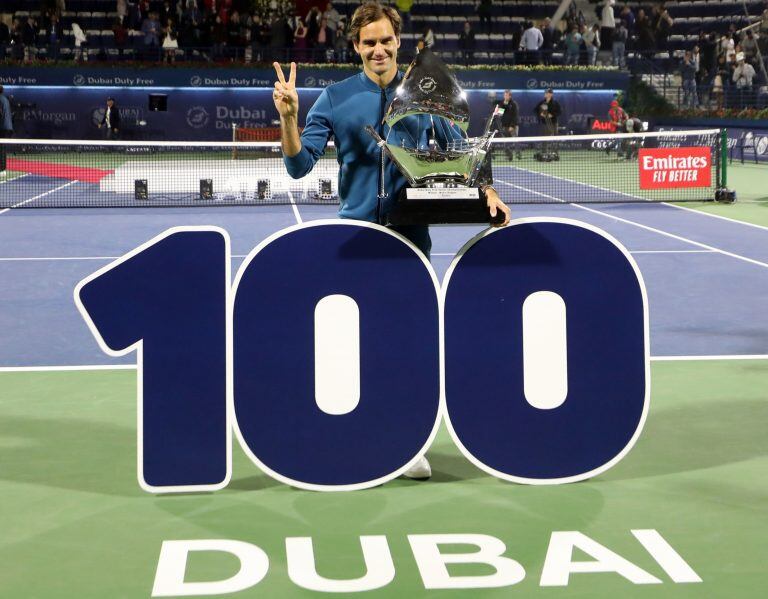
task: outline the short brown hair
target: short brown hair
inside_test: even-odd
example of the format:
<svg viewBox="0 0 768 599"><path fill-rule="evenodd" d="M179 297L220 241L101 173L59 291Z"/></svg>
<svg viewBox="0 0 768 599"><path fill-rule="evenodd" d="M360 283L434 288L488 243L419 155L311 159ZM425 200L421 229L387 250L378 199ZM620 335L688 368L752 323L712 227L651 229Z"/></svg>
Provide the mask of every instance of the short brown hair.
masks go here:
<svg viewBox="0 0 768 599"><path fill-rule="evenodd" d="M348 36L351 41L355 42L359 42L360 30L364 27L383 18L387 18L390 22L394 30L395 36L399 38L401 29L401 20L400 16L396 10L389 6L383 6L377 2L366 2L356 9L351 19Z"/></svg>

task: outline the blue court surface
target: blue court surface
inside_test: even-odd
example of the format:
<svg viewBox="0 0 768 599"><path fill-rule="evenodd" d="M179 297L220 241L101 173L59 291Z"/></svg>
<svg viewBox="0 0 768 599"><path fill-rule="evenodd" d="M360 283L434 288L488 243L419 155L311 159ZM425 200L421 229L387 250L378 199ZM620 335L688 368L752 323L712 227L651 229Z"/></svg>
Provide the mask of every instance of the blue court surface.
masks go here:
<svg viewBox="0 0 768 599"><path fill-rule="evenodd" d="M232 238L233 276L243 257L266 236L296 223L335 217L335 207L322 205L279 205L250 207L0 210L0 367L89 365L131 363L135 357L109 358L100 351L73 302L72 291L79 280L170 227L185 225L215 225L226 229ZM768 319L758 317L768 309L768 228L733 221L666 204L636 203L632 204L529 204L512 206L513 219L543 216L565 217L589 223L612 234L632 252L644 277L649 294L652 357L659 358L679 356L751 356L768 354ZM483 228L471 226L432 227L433 248L432 261L439 277L443 276L457 250ZM3 194L11 193L19 203L32 198L22 196L30 186L11 180L3 185ZM35 185L36 194L57 194L64 181L50 181L46 190Z"/></svg>

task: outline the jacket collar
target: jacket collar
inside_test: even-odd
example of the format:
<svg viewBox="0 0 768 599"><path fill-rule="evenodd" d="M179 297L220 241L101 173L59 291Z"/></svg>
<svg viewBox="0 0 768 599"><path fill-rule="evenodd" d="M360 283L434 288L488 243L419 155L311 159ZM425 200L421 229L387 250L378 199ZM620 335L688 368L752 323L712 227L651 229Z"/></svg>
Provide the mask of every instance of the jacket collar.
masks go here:
<svg viewBox="0 0 768 599"><path fill-rule="evenodd" d="M364 71L361 71L358 76L363 86L366 90L378 92L382 89L366 75ZM395 76L388 86L385 88L388 93L395 89L399 85L403 78L403 73L398 70Z"/></svg>

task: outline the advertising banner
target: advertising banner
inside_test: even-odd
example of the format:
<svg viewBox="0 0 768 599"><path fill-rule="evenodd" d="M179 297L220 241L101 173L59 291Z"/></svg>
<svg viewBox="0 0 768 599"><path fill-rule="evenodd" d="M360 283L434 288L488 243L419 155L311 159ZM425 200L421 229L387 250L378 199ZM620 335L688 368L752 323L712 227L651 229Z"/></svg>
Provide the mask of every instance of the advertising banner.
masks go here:
<svg viewBox="0 0 768 599"><path fill-rule="evenodd" d="M240 88L253 88L272 87L274 80L274 70L270 67L213 68L208 67L134 68L78 67L45 67L32 69L23 67L7 67L0 74L0 84L17 86L98 87ZM456 74L461 86L465 89L487 90L492 89L543 90L547 89L580 91L595 90L625 90L628 86L629 74L611 70L587 71L571 71L488 69L457 69ZM298 71L297 86L301 88L321 88L344 79L359 71L355 68L322 68L301 66Z"/></svg>
<svg viewBox="0 0 768 599"><path fill-rule="evenodd" d="M60 88L6 87L6 93L13 98L14 109L14 128L16 137L47 139L99 139L103 132L97 127L103 117L107 96L115 98L122 122L121 138L125 140L231 141L233 126L249 128L274 127L278 117L271 95L271 88L189 89L156 90L121 88L100 89L90 88ZM557 91L554 95L564 109L560 122L563 133L587 133L589 120L596 117L604 118L614 95L611 91L597 92ZM470 135L477 135L481 133L501 96L500 92L471 90L467 92L471 110ZM534 112L535 105L543 96L543 91L513 91L513 96L519 106L521 136L540 135L544 131ZM318 89L301 89L299 123L303 125L308 111L322 90ZM150 110L149 93L166 95L167 111L161 112Z"/></svg>
<svg viewBox="0 0 768 599"><path fill-rule="evenodd" d="M711 147L681 147L679 148L644 148L639 150L639 177L641 189L665 189L676 188L709 187L711 183Z"/></svg>

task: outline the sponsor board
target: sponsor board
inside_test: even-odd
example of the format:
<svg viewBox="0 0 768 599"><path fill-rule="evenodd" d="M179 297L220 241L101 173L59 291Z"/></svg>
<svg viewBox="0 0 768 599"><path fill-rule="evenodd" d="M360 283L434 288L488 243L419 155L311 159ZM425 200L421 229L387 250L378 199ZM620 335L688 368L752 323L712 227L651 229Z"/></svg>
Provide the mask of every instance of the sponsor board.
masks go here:
<svg viewBox="0 0 768 599"><path fill-rule="evenodd" d="M711 186L711 147L647 148L640 149L638 157L640 189L660 189L706 187Z"/></svg>

